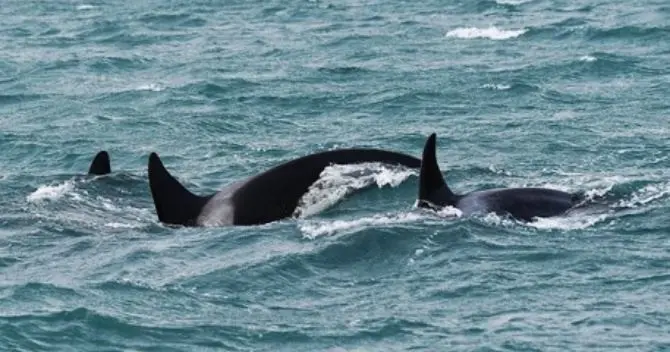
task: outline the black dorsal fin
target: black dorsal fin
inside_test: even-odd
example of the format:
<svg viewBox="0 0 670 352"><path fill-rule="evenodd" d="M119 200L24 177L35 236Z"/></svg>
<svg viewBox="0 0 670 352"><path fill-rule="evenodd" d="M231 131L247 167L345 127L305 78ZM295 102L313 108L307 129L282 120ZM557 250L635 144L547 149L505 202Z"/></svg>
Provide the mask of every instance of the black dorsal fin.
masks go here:
<svg viewBox="0 0 670 352"><path fill-rule="evenodd" d="M161 222L168 224L190 226L196 226L196 221L198 216L210 197L204 197L198 196L190 192L171 175L165 168L159 157L156 153L151 153L149 158L148 167L148 172L150 188L158 217Z"/></svg>
<svg viewBox="0 0 670 352"><path fill-rule="evenodd" d="M439 168L436 158L436 133L430 135L425 144L422 159L420 172L419 183L418 206L423 207L448 206L454 206L458 198L448 187Z"/></svg>
<svg viewBox="0 0 670 352"><path fill-rule="evenodd" d="M111 168L109 154L105 151L101 151L97 153L89 167L88 174L95 175L105 175L111 173Z"/></svg>

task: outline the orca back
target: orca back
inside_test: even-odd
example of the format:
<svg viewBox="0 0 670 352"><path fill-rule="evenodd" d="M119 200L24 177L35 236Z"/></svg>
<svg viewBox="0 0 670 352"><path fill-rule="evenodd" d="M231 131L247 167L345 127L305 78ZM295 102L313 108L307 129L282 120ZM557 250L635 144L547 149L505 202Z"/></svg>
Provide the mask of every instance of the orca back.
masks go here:
<svg viewBox="0 0 670 352"><path fill-rule="evenodd" d="M445 182L436 160L436 136L434 132L427 140L423 151L419 187L419 193L418 206L436 209L446 206L455 206L465 214L484 213L494 212L499 215L509 215L520 220L529 221L536 217L546 217L560 215L576 205L583 198L578 195L551 189L541 188L514 188L494 189L478 191L462 195L456 195L449 188Z"/></svg>
<svg viewBox="0 0 670 352"><path fill-rule="evenodd" d="M235 192L232 199L235 207L234 216L234 224L239 225L249 225L265 223L292 216L302 196L308 192L310 186L317 181L324 169L328 166L334 164L351 164L373 162L405 166L411 168L418 168L421 163L420 159L404 154L390 151L375 149L340 149L312 154L284 163L251 178Z"/></svg>
<svg viewBox="0 0 670 352"><path fill-rule="evenodd" d="M233 183L215 194L204 197L195 195L186 189L167 171L156 153L150 154L148 169L151 192L159 219L162 223L191 226L207 224L253 225L263 224L292 216L301 198L318 178L323 170L331 164L350 164L370 162L376 162L406 166L412 168L418 168L421 163L420 159L401 153L375 149L341 149L312 154L286 162L246 180ZM227 219L232 214L233 220Z"/></svg>
<svg viewBox="0 0 670 352"><path fill-rule="evenodd" d="M467 194L460 199L457 206L467 214L476 213L486 213L493 212L502 216L509 215L514 218L526 221L530 221L537 217L549 217L562 214L577 204L580 199L579 195L576 195L553 189L539 188L506 188L481 191Z"/></svg>

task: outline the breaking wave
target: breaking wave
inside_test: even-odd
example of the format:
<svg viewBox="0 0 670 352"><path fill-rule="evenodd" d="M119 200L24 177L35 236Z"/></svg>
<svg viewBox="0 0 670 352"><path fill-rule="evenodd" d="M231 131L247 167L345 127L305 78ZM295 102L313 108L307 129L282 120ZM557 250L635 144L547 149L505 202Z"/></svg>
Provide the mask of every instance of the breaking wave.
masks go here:
<svg viewBox="0 0 670 352"><path fill-rule="evenodd" d="M307 193L300 199L299 204L294 213L294 217L303 218L318 213L339 202L346 196L354 191L374 185L380 188L387 186L396 187L411 176L416 175L416 171L400 167L394 167L378 163L363 163L350 165L333 165L325 168L316 182L311 185Z"/></svg>
<svg viewBox="0 0 670 352"><path fill-rule="evenodd" d="M493 26L487 28L467 27L454 29L446 33L446 37L450 37L462 39L470 39L483 38L495 40L504 40L518 37L527 32L527 29L504 30Z"/></svg>

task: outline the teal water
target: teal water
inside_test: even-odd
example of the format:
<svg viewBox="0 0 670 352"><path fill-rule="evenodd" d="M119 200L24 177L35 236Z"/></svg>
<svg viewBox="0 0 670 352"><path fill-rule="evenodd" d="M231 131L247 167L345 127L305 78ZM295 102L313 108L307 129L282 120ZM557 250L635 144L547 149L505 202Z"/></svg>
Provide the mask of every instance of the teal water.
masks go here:
<svg viewBox="0 0 670 352"><path fill-rule="evenodd" d="M0 351L670 351L670 4L655 0L614 1L498 0L405 2L395 1L213 1L209 0L91 1L5 1L0 11ZM428 134L438 134L438 160L452 189L461 192L500 186L547 186L607 198L612 206L526 225L495 216L465 218L416 210L417 176L413 171L369 167L329 170L329 188L315 197L330 207L311 206L311 215L260 226L225 228L169 228L158 223L146 180L147 156L154 150L188 187L201 195L294 157L337 147L380 147L419 155ZM114 175L94 179L84 176L93 155L101 148L110 151ZM342 189L360 188L360 174L371 189L341 197Z"/></svg>

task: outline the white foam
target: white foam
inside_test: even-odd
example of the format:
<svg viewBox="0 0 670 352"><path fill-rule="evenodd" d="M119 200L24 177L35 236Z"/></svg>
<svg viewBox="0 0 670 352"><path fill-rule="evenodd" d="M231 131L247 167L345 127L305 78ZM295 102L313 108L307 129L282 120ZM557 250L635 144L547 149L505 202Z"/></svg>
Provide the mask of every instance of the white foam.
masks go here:
<svg viewBox="0 0 670 352"><path fill-rule="evenodd" d="M345 196L356 190L375 184L380 188L387 186L396 187L401 183L412 175L416 175L416 171L403 168L389 166L379 163L362 163L364 164L333 165L326 167L322 172L318 180L310 186L307 193L301 197L299 204L294 213L296 217L303 218L318 213L342 200Z"/></svg>
<svg viewBox="0 0 670 352"><path fill-rule="evenodd" d="M503 90L507 90L511 88L511 85L503 84L486 84L482 86L482 88L502 91Z"/></svg>
<svg viewBox="0 0 670 352"><path fill-rule="evenodd" d="M111 223L106 223L105 226L108 227L116 229L130 229L142 227L140 225L136 224L129 224L114 222L109 222Z"/></svg>
<svg viewBox="0 0 670 352"><path fill-rule="evenodd" d="M594 214L590 215L581 215L560 217L544 218L537 218L535 221L527 223L528 226L540 229L578 230L585 229L605 220L608 218L608 214Z"/></svg>
<svg viewBox="0 0 670 352"><path fill-rule="evenodd" d="M615 207L621 207L632 208L636 206L645 205L653 201L668 195L670 194L670 183L660 185L656 184L648 185L633 194L630 199L620 201L615 204Z"/></svg>
<svg viewBox="0 0 670 352"><path fill-rule="evenodd" d="M514 175L510 172L503 169L500 169L493 165L489 165L488 168L488 170L496 174L501 175L512 176Z"/></svg>
<svg viewBox="0 0 670 352"><path fill-rule="evenodd" d="M95 6L88 4L77 5L76 9L80 11L86 10L90 10L95 8Z"/></svg>
<svg viewBox="0 0 670 352"><path fill-rule="evenodd" d="M610 191L611 191L615 184L614 183L610 183L610 184L600 188L595 188L587 190L589 191L584 192L585 197L589 200L592 200L603 196L609 192Z"/></svg>
<svg viewBox="0 0 670 352"><path fill-rule="evenodd" d="M592 62L597 60L597 58L593 56L587 55L586 55L579 58L579 61L588 62Z"/></svg>
<svg viewBox="0 0 670 352"><path fill-rule="evenodd" d="M447 206L440 209L440 210L436 212L437 215L443 218L458 218L462 217L463 213L461 210L455 207L449 206Z"/></svg>
<svg viewBox="0 0 670 352"><path fill-rule="evenodd" d="M136 88L136 90L141 91L150 91L159 92L164 90L165 88L162 86L158 84L152 83L147 84L141 85Z"/></svg>
<svg viewBox="0 0 670 352"><path fill-rule="evenodd" d="M104 209L108 211L121 211L121 209L111 202L111 200L101 197L97 197L98 201L100 201L101 204Z"/></svg>
<svg viewBox="0 0 670 352"><path fill-rule="evenodd" d="M530 222L526 222L518 221L508 217L503 217L493 213L488 213L483 217L483 221L489 224L501 226L518 226L518 225L531 227L544 230L549 230L553 229L560 230L578 230L587 228L605 220L608 218L608 214L572 214L564 216L543 218L536 218Z"/></svg>
<svg viewBox="0 0 670 352"><path fill-rule="evenodd" d="M446 33L446 37L452 37L466 39L485 38L495 40L504 40L518 37L526 32L526 29L508 30L499 29L496 27L492 26L487 28L467 27L454 29Z"/></svg>
<svg viewBox="0 0 670 352"><path fill-rule="evenodd" d="M427 210L434 214L440 217L445 218L458 218L462 216L463 212L459 209L455 207L449 206L446 206L442 207L438 210ZM418 208L419 201L417 199L414 204L414 208Z"/></svg>
<svg viewBox="0 0 670 352"><path fill-rule="evenodd" d="M318 221L301 223L297 226L306 238L313 239L320 236L329 235L342 232L352 232L375 226L380 226L413 222L424 218L424 216L418 213L413 212L409 213L403 213L392 215L378 215L351 220Z"/></svg>
<svg viewBox="0 0 670 352"><path fill-rule="evenodd" d="M38 202L44 200L53 200L58 199L62 197L66 194L74 189L74 185L73 181L69 180L61 184L51 185L45 185L41 186L36 190L27 196L27 202Z"/></svg>
<svg viewBox="0 0 670 352"><path fill-rule="evenodd" d="M483 217L483 221L489 224L496 225L509 226L514 225L519 223L519 222L507 217L503 217L491 212L492 213L488 213Z"/></svg>
<svg viewBox="0 0 670 352"><path fill-rule="evenodd" d="M495 0L496 3L502 5L519 5L533 1L531 0Z"/></svg>

